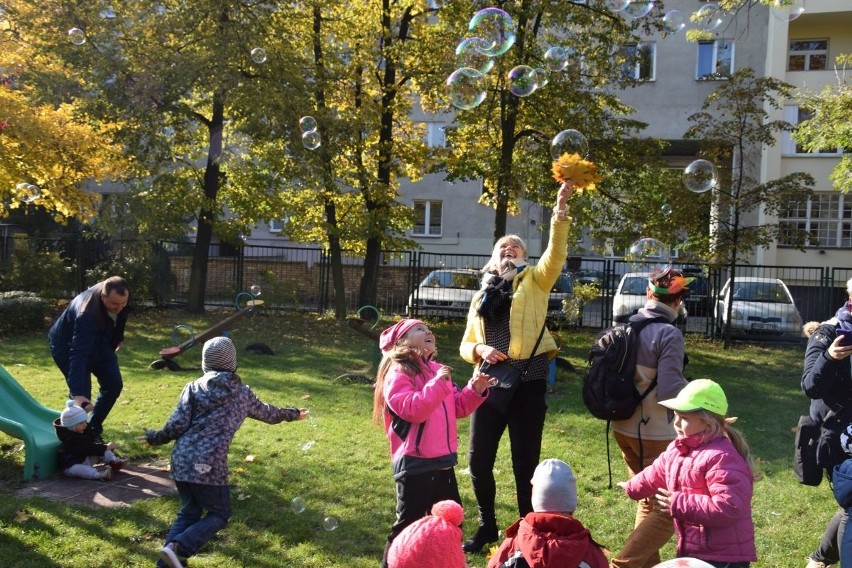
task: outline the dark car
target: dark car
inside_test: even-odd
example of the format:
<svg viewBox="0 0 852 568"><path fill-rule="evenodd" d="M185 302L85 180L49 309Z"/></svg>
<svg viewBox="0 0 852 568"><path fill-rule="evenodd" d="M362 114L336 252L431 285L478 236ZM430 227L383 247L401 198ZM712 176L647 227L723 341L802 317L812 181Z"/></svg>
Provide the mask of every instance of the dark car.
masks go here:
<svg viewBox="0 0 852 568"><path fill-rule="evenodd" d="M573 296L574 282L571 273L563 272L556 280L550 292L548 304L548 317L556 320L565 319L565 313L563 309L563 301Z"/></svg>
<svg viewBox="0 0 852 568"><path fill-rule="evenodd" d="M694 279L688 285L690 292L684 303L690 316L704 317L711 313L713 307L711 304L709 294L709 284L706 278L700 274L691 274L685 272L683 276Z"/></svg>

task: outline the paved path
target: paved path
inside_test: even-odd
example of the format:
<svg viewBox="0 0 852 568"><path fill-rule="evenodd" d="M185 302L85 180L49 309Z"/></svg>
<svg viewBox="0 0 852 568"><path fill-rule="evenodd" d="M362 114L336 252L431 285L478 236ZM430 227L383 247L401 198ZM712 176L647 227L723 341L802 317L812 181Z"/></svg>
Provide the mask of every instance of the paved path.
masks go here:
<svg viewBox="0 0 852 568"><path fill-rule="evenodd" d="M98 481L73 478L58 474L46 480L29 482L26 486L16 492L16 496L25 497L37 496L50 500L94 507L105 507L114 508L127 506L138 500L163 496L177 493L174 483L168 476L168 470L157 464L128 464L124 469L115 473L111 481Z"/></svg>

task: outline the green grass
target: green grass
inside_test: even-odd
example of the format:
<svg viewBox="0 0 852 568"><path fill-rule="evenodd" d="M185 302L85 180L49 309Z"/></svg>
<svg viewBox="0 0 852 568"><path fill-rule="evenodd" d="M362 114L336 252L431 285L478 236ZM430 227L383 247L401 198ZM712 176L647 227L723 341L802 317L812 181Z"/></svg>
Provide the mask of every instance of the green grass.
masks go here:
<svg viewBox="0 0 852 568"><path fill-rule="evenodd" d="M230 464L234 514L230 524L192 560L192 567L376 567L393 517L395 496L386 437L371 421L372 385L343 375L354 372L368 375L375 350L369 339L336 320L303 314L256 315L241 321L231 334L239 349L240 376L268 403L309 407L310 420L272 425L247 420L233 441ZM816 488L799 486L790 470L794 426L808 404L798 388L804 347L739 346L724 352L718 343L688 338L689 378L713 378L725 387L732 411L759 461L763 478L756 483L753 507L760 560L753 566L777 568L804 564L803 558L816 546L823 527L837 507L826 484ZM23 450L19 441L0 433L0 567L151 566L178 505L177 497L144 500L118 510L77 508L40 499L20 499L12 493L22 485ZM145 311L130 319L126 341L119 355L126 386L106 425L105 437L118 443L120 453L138 463L167 462L172 445L150 448L135 441L144 427L160 427L169 415L184 384L200 375L200 346L175 359L183 366L197 368L186 372L152 371L148 367L162 347L171 345L172 326L186 323L199 332L229 314L215 312L195 317L180 311ZM580 373L559 372L556 395L550 396L541 457L556 457L571 463L580 478L578 515L599 542L617 550L632 528L635 506L618 488L608 489L604 424L587 415L580 400ZM4 339L0 363L44 405L60 409L65 399L65 384L47 352L46 332ZM456 382L465 383L470 369L457 355L462 322L435 322L440 360L454 367ZM503 438L497 464L499 522L506 527L516 516L507 437ZM470 536L476 525L476 509L467 468L468 420L460 421L460 462L456 469L466 513L465 534ZM581 371L593 332L565 332L563 356ZM241 347L260 340L274 349L275 356L247 354ZM619 455L613 455L614 480L624 479L626 471ZM289 504L297 495L305 501L306 511L296 515ZM335 532L322 528L326 515L339 520ZM468 556L472 567L485 567L484 554ZM664 557L674 557L672 542L664 549Z"/></svg>

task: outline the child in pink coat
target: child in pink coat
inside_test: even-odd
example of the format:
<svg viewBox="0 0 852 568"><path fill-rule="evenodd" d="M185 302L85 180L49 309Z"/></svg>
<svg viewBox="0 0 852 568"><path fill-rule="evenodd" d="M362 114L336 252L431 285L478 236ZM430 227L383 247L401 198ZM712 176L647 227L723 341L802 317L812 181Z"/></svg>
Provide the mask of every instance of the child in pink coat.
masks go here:
<svg viewBox="0 0 852 568"><path fill-rule="evenodd" d="M658 506L669 511L673 519L678 540L677 557L694 557L718 568L746 568L757 559L751 510L754 475L748 446L740 433L729 425L737 419L725 417L729 406L724 392L715 381L702 379L690 382L674 399L664 400L660 404L675 411L674 427L678 436L654 462L628 481L619 483L633 500L654 497Z"/></svg>
<svg viewBox="0 0 852 568"><path fill-rule="evenodd" d="M383 355L377 374L374 398L374 422L383 423L390 445L393 472L397 487L396 519L386 543L382 565L387 568L388 549L395 538L404 528L428 514L433 504L449 499L461 504L454 468L457 462L457 419L470 415L488 396L488 375L476 374L462 390L452 382L451 368L434 361L436 346L434 335L422 321L411 319L404 319L382 332L379 342Z"/></svg>

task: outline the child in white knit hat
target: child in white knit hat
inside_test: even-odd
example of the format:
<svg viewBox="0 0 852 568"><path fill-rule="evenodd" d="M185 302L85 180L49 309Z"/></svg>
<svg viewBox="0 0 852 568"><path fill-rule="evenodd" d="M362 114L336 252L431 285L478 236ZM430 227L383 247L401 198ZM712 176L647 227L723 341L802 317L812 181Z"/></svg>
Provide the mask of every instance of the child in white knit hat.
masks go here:
<svg viewBox="0 0 852 568"><path fill-rule="evenodd" d="M74 400L68 400L65 408L53 424L60 443L58 450L59 467L68 476L94 480L110 480L114 472L124 467L126 462L118 458L113 452L117 445L113 442L106 444L97 441L96 435L89 425L88 416L84 409L75 405ZM94 466L101 463L105 463L108 467L99 469Z"/></svg>
<svg viewBox="0 0 852 568"><path fill-rule="evenodd" d="M559 459L546 459L537 466L532 479L532 500L533 512L529 513L507 529L505 540L488 562L488 568L504 568L528 566L534 568L564 567L569 568L584 566L591 568L608 568L608 562L599 544L594 541L589 531L573 515L577 505L577 480L570 466Z"/></svg>

